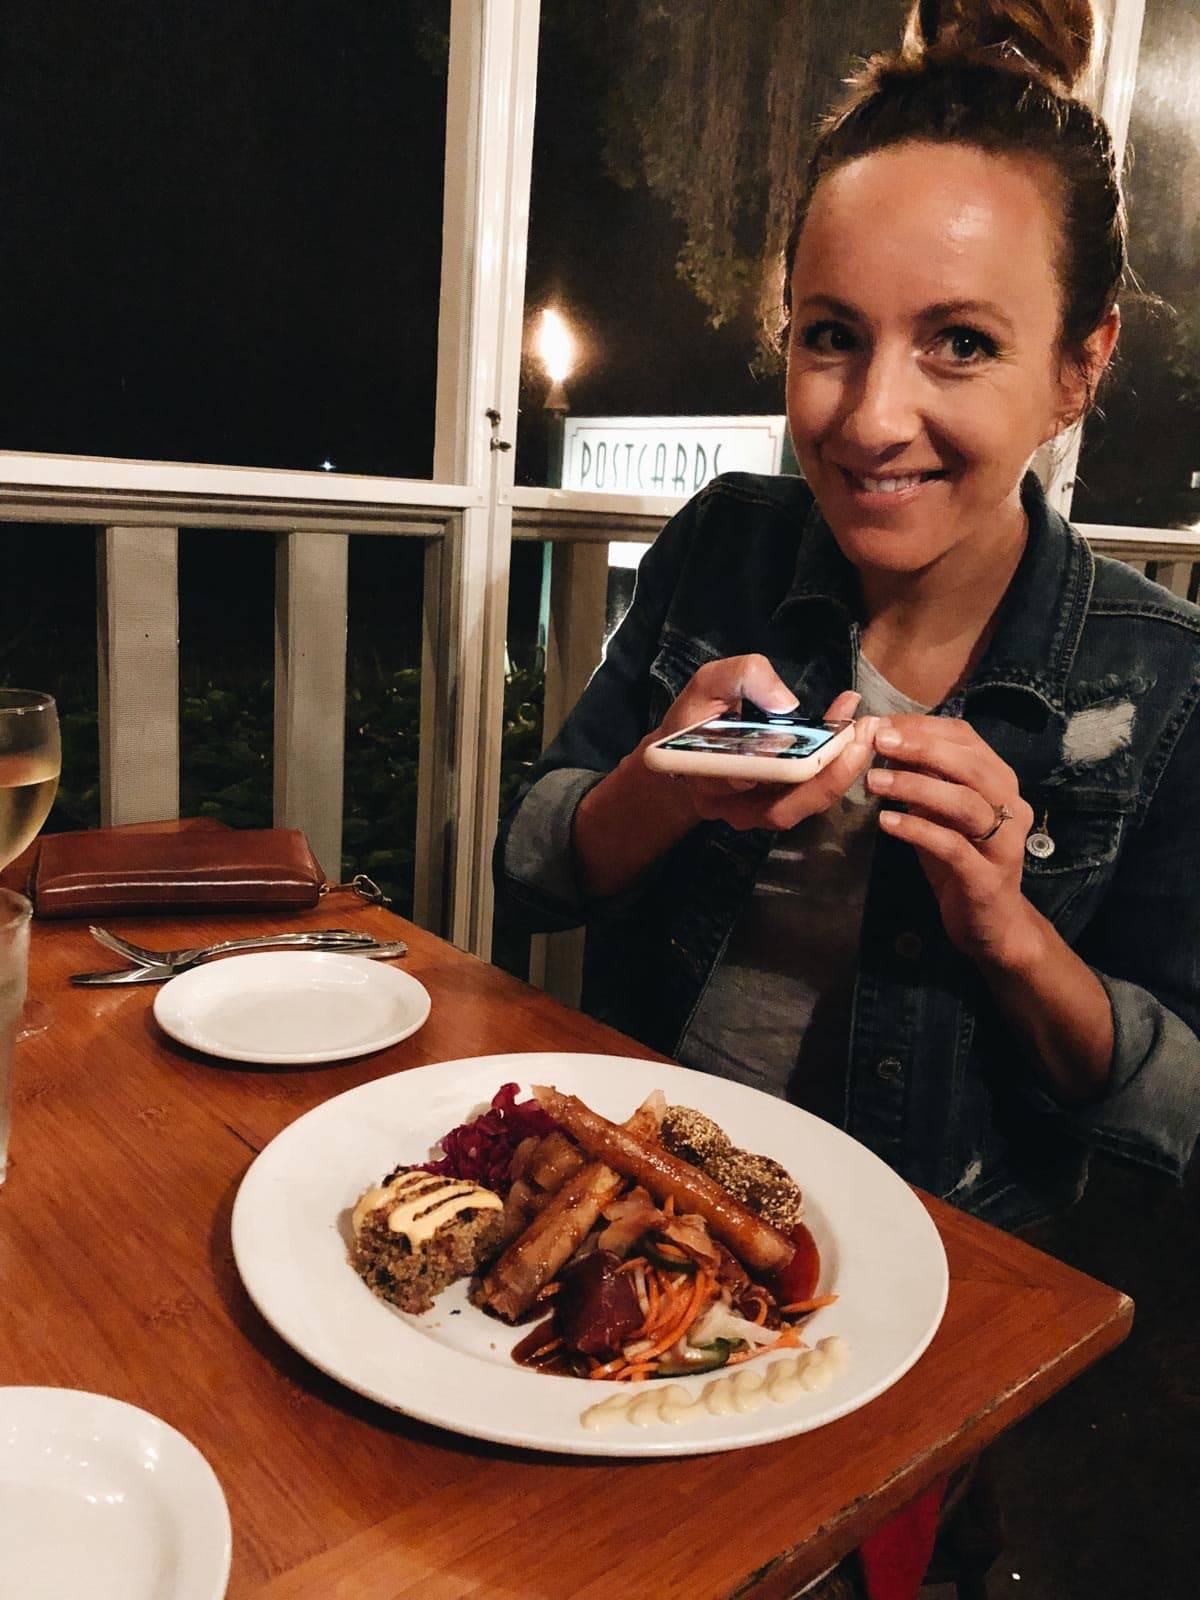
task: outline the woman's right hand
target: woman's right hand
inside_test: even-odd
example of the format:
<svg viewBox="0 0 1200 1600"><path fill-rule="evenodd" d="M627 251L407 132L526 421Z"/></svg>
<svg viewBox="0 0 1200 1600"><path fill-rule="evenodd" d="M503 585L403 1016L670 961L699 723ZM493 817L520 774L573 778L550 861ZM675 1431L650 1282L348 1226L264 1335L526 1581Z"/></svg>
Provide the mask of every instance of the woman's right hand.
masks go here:
<svg viewBox="0 0 1200 1600"><path fill-rule="evenodd" d="M676 798L694 814L695 822L720 820L739 830L762 829L785 831L806 818L827 809L845 794L872 761L875 718L863 718L855 725L855 739L814 778L798 783L760 783L742 779L722 779L674 774L669 776ZM643 753L648 744L702 721L737 710L746 699L770 712L789 712L797 705L796 698L775 672L766 656L747 655L710 662L699 669L671 706L658 730L640 747ZM848 690L837 696L825 714L827 720L851 719L861 696Z"/></svg>

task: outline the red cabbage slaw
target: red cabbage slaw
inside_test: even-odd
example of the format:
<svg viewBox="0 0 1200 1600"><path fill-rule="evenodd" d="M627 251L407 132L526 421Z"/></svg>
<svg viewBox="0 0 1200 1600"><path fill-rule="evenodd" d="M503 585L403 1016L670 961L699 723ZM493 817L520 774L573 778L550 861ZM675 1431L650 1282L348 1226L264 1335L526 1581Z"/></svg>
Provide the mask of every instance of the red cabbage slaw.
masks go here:
<svg viewBox="0 0 1200 1600"><path fill-rule="evenodd" d="M511 1082L502 1085L493 1098L490 1109L471 1121L456 1127L440 1138L442 1157L422 1164L420 1169L439 1175L476 1182L505 1198L511 1187L510 1171L512 1156L520 1143L530 1137L542 1137L555 1129L556 1123L532 1098L518 1102L518 1085Z"/></svg>

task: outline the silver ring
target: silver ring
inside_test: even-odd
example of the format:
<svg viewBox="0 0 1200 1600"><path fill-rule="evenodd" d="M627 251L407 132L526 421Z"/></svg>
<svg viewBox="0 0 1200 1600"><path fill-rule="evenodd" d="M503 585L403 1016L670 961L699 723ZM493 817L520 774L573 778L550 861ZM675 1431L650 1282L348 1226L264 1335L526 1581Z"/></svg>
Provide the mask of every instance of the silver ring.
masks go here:
<svg viewBox="0 0 1200 1600"><path fill-rule="evenodd" d="M981 835L971 837L971 842L982 843L992 838L999 830L1005 821L1012 819L1013 814L1007 805L993 806L994 818L993 824Z"/></svg>

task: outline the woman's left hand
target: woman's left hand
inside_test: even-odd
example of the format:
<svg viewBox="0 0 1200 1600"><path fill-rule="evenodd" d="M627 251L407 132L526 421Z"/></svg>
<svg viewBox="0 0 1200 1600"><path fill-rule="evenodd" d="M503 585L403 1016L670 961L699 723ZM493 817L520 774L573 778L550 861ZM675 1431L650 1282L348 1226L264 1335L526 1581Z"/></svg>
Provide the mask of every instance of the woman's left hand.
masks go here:
<svg viewBox="0 0 1200 1600"><path fill-rule="evenodd" d="M1021 891L1025 841L1033 822L1033 810L1021 796L1016 774L965 721L924 715L899 715L882 719L875 733L875 748L891 765L870 769L866 784L872 793L907 809L881 811L880 826L914 846L937 900L947 935L959 950L980 965L1011 966L1028 935L1030 906Z"/></svg>

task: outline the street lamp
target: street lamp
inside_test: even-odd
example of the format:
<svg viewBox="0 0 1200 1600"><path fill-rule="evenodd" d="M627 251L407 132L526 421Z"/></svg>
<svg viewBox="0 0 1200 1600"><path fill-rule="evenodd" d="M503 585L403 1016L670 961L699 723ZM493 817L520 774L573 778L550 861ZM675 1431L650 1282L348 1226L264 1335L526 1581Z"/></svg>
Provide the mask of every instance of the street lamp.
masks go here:
<svg viewBox="0 0 1200 1600"><path fill-rule="evenodd" d="M542 310L537 337L537 349L550 384L543 406L547 430L547 487L561 488L564 464L565 420L570 404L563 384L575 363L575 340L567 323L560 313L550 306ZM543 543L538 623L538 648L541 661L545 664L549 635L551 591L552 541L548 540Z"/></svg>
<svg viewBox="0 0 1200 1600"><path fill-rule="evenodd" d="M575 365L575 340L567 323L560 313L550 306L542 310L537 340L538 352L550 383L543 407L548 419L548 456L547 471L548 487L558 487L562 484L565 420L570 404L563 384Z"/></svg>

